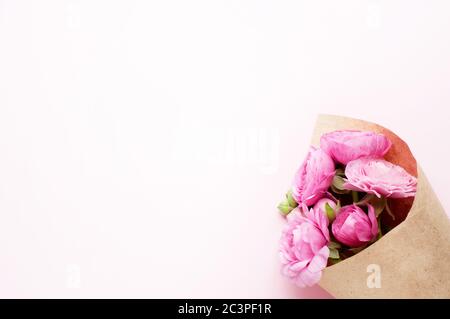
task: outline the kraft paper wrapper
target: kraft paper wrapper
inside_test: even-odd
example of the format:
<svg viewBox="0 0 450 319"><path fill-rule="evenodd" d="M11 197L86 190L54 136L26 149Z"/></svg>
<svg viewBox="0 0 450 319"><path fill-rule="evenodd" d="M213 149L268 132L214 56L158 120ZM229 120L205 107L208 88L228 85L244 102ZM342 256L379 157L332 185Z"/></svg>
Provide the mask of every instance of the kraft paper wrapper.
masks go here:
<svg viewBox="0 0 450 319"><path fill-rule="evenodd" d="M450 221L422 171L418 166L407 144L392 132L376 124L350 118L327 115L319 115L312 138L312 145L319 145L321 135L331 131L348 129L366 130L385 134L393 143L392 150L386 155L386 159L405 168L409 173L418 177L418 184L417 193L414 201L403 203L406 208L412 206L404 221L397 226L372 245L354 256L325 269L319 285L337 298L450 298ZM373 264L380 265L381 288L369 288L367 284L368 279L371 274L367 267ZM402 210L402 202L396 208Z"/></svg>

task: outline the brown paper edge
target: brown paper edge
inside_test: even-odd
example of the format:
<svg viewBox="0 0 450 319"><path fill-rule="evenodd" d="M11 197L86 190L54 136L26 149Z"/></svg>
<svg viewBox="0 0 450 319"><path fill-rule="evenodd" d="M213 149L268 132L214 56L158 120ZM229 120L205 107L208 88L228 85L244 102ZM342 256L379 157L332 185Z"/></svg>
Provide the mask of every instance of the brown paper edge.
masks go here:
<svg viewBox="0 0 450 319"><path fill-rule="evenodd" d="M358 254L324 270L320 286L337 298L450 298L450 222L444 210L421 169L417 165L406 143L390 131L376 124L351 118L329 115L319 115L317 120L312 139L312 145L319 145L321 134L332 131L346 129L368 130L387 134L394 144L392 153L387 155L387 159L403 167L412 174L418 176L418 187L417 194L412 207L405 221L404 221L378 241Z"/></svg>

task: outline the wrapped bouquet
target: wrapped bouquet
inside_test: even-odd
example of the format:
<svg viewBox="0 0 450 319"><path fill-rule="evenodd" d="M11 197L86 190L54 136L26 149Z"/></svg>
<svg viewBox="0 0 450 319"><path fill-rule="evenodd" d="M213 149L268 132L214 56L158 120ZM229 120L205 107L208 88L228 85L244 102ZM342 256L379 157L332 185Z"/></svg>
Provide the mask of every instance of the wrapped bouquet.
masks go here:
<svg viewBox="0 0 450 319"><path fill-rule="evenodd" d="M281 235L280 252L283 274L301 287L319 284L337 298L403 298L450 297L450 223L448 218L413 156L407 144L392 132L376 124L344 117L321 115L318 119L313 136L312 145L304 161L296 173L291 188L278 207L282 215L286 217L286 225Z"/></svg>

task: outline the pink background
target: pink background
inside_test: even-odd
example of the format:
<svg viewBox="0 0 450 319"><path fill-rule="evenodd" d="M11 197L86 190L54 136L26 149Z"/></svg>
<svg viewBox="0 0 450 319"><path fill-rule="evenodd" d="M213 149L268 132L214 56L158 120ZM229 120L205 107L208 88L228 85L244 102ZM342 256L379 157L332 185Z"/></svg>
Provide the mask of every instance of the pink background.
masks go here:
<svg viewBox="0 0 450 319"><path fill-rule="evenodd" d="M305 154L316 115L322 112L353 116L383 124L407 140L447 211L450 211L449 183L450 63L450 1L241 1L172 1L24 1L0 0L0 297L158 297L197 298L205 297L294 298L328 297L320 288L299 290L280 276L276 247L283 222L275 209Z"/></svg>

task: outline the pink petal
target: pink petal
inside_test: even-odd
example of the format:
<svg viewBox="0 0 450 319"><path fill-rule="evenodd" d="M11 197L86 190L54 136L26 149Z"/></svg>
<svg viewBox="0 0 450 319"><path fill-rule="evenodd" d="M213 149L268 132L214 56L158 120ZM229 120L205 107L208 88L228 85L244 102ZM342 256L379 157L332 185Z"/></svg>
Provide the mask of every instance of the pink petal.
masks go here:
<svg viewBox="0 0 450 319"><path fill-rule="evenodd" d="M330 251L328 247L324 246L314 257L311 261L308 267L308 270L312 272L319 272L323 270L327 265L328 260Z"/></svg>
<svg viewBox="0 0 450 319"><path fill-rule="evenodd" d="M317 284L320 280L322 275L322 271L316 272L312 272L307 269L304 269L299 275L297 278L296 283L301 287L311 287Z"/></svg>

